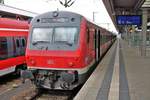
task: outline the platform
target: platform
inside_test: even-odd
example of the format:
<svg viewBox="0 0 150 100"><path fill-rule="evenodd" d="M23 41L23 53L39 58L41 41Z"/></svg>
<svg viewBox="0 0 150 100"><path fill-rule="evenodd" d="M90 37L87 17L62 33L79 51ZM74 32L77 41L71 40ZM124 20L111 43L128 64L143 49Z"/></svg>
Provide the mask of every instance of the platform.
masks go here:
<svg viewBox="0 0 150 100"><path fill-rule="evenodd" d="M140 55L139 48L129 46L127 42L123 40L117 40L113 45L104 58L97 67L93 73L89 78L85 84L81 89L74 99L75 100L150 100L150 94L149 96L150 90L150 79L149 81L150 73L150 53L148 50L146 58Z"/></svg>

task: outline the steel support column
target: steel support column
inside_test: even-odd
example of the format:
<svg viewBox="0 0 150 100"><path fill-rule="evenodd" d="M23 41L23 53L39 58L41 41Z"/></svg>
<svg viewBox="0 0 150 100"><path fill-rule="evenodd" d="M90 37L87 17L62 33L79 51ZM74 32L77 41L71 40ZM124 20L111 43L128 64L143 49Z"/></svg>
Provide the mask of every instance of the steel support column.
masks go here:
<svg viewBox="0 0 150 100"><path fill-rule="evenodd" d="M142 47L141 52L141 56L146 56L146 40L147 26L147 22L148 14L148 10L146 9L142 9L142 34L141 32L142 36L142 46L141 44Z"/></svg>
<svg viewBox="0 0 150 100"><path fill-rule="evenodd" d="M4 4L4 0L0 0L0 3L3 4Z"/></svg>

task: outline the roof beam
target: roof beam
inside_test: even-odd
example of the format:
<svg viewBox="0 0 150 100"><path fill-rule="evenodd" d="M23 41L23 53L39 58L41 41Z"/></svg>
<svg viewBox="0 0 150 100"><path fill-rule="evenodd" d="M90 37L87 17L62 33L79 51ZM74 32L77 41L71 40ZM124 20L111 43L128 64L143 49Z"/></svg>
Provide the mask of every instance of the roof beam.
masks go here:
<svg viewBox="0 0 150 100"><path fill-rule="evenodd" d="M118 30L118 28L116 24L115 13L114 5L112 4L114 4L113 1L114 0L103 0L103 2L106 8L111 19L116 29Z"/></svg>
<svg viewBox="0 0 150 100"><path fill-rule="evenodd" d="M145 1L146 0L139 0L136 4L134 8L134 10L138 10L142 5Z"/></svg>

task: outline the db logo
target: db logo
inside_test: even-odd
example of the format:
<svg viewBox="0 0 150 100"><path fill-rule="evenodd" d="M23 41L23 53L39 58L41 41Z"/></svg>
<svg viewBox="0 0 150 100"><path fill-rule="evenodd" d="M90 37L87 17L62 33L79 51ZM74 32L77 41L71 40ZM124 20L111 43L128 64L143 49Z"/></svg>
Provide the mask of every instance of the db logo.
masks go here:
<svg viewBox="0 0 150 100"><path fill-rule="evenodd" d="M49 60L48 59L47 64L54 64L54 61L53 60Z"/></svg>

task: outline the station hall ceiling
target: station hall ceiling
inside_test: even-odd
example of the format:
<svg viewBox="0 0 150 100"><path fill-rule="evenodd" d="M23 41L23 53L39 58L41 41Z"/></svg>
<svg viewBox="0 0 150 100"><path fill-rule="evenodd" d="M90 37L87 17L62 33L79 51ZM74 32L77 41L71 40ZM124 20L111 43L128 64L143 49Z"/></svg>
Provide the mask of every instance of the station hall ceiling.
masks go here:
<svg viewBox="0 0 150 100"><path fill-rule="evenodd" d="M114 8L119 9L119 8L132 9L137 9L141 4L142 2L143 4L144 0L112 0L113 1L114 7ZM108 0L110 1L112 1L110 0Z"/></svg>

